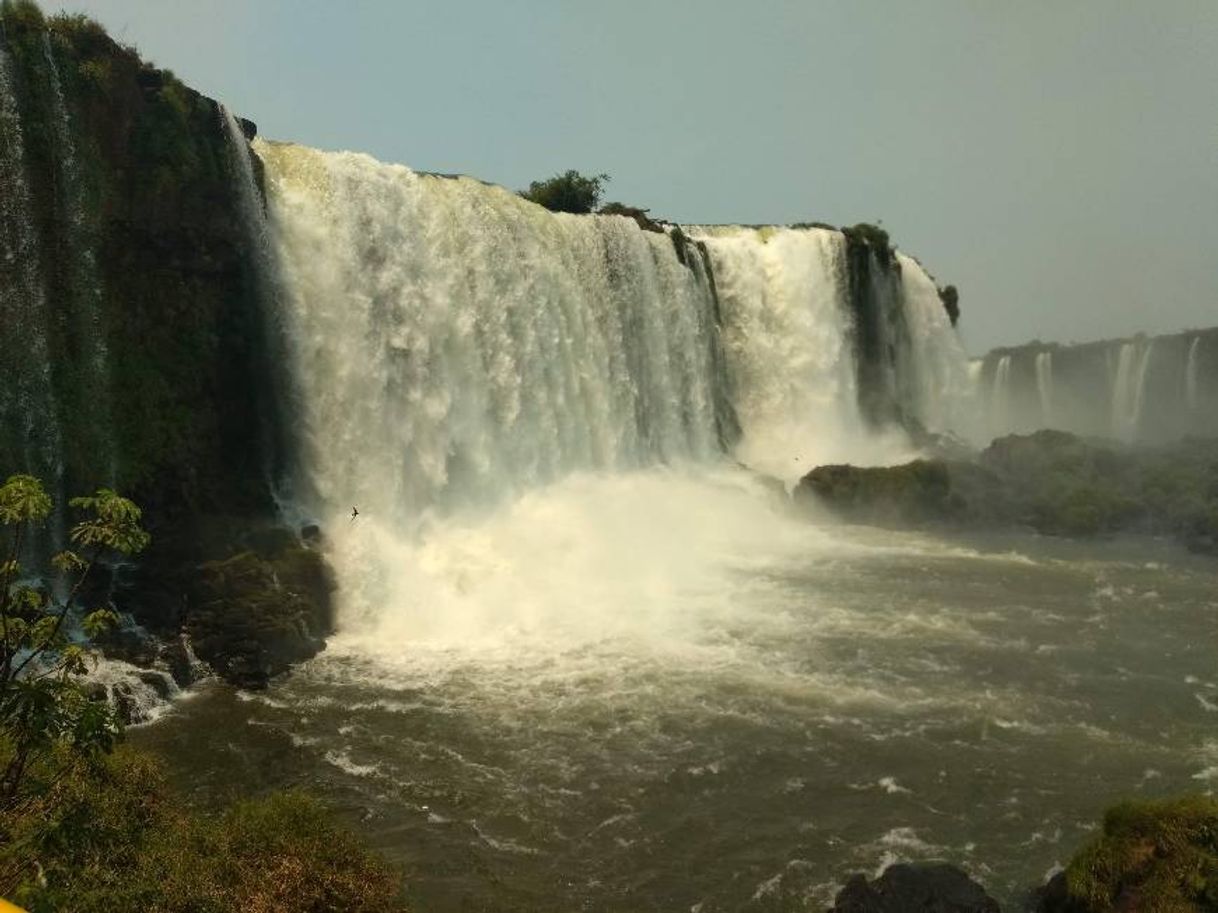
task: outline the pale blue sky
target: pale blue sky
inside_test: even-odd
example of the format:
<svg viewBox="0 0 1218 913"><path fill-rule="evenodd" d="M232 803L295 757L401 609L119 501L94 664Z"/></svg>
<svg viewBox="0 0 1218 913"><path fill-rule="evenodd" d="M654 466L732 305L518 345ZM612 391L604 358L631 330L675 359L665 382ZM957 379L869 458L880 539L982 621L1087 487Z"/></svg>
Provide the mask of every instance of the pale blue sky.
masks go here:
<svg viewBox="0 0 1218 913"><path fill-rule="evenodd" d="M609 196L677 221L883 221L903 250L918 256L940 279L960 286L965 340L972 351L1033 338L1072 340L1218 324L1218 3L1213 0L1082 0L826 2L815 0L447 0L441 2L237 0L44 0L44 8L87 12L152 59L259 124L263 135L331 149L355 149L421 169L470 174L515 188L567 168L612 174Z"/></svg>

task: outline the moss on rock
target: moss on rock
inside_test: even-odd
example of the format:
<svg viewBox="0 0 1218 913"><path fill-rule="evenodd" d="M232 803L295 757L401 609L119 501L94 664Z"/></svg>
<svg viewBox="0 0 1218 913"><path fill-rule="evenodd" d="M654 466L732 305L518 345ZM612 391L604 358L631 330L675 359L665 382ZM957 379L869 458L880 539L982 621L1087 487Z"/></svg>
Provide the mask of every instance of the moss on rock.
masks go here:
<svg viewBox="0 0 1218 913"><path fill-rule="evenodd" d="M1106 811L1101 833L1075 854L1064 872L1044 888L1038 908L1044 913L1113 913L1132 910L1141 913L1198 913L1218 909L1218 801L1209 796L1191 796L1166 800L1125 802Z"/></svg>
<svg viewBox="0 0 1218 913"><path fill-rule="evenodd" d="M225 559L201 564L191 579L184 626L199 657L213 666L226 680L248 688L264 688L270 678L320 651L333 627L332 594L335 586L322 554L291 539L266 552L244 551Z"/></svg>

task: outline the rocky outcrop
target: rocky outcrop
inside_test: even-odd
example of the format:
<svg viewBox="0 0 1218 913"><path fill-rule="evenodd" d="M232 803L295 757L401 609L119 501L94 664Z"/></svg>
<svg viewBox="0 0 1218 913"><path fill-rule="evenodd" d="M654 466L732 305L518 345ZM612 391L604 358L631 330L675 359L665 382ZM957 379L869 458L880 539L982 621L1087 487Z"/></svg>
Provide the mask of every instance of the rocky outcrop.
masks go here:
<svg viewBox="0 0 1218 913"><path fill-rule="evenodd" d="M191 579L184 626L198 655L227 680L243 687L264 688L271 677L320 652L333 626L332 594L335 587L328 568L319 552L288 537L262 552L244 551L230 557L200 565Z"/></svg>
<svg viewBox="0 0 1218 913"><path fill-rule="evenodd" d="M1160 911L1175 913L1204 913L1218 908L1218 803L1212 797L1197 795L1165 800L1124 802L1107 810L1100 832L1074 855L1066 869L1053 876L1033 897L1036 913L1136 913Z"/></svg>
<svg viewBox="0 0 1218 913"><path fill-rule="evenodd" d="M853 876L838 894L830 913L1000 913L999 905L983 888L955 866L938 863L918 863L890 865L879 877L870 881L862 874Z"/></svg>
<svg viewBox="0 0 1218 913"><path fill-rule="evenodd" d="M822 505L852 522L912 526L942 525L1027 527L1043 534L1082 537L1127 532L1174 536L1193 551L1218 554L1218 440L1192 439L1168 448L1128 448L1111 442L1087 441L1065 432L1045 431L997 439L974 460L921 460L893 467L821 466L804 476L793 494L798 502Z"/></svg>
<svg viewBox="0 0 1218 913"><path fill-rule="evenodd" d="M610 202L601 207L597 212L601 215L619 215L634 220L641 230L657 233L663 233L664 229L662 225L648 216L649 210L630 206L617 202Z"/></svg>

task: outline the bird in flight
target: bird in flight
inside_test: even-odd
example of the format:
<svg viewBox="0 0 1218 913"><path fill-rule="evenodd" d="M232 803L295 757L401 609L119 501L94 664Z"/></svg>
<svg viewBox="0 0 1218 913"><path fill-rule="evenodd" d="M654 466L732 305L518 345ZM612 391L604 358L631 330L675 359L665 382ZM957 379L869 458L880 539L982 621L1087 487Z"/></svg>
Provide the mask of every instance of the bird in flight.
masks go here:
<svg viewBox="0 0 1218 913"><path fill-rule="evenodd" d="M353 506L350 520L353 521L359 516L359 512L357 508Z"/></svg>

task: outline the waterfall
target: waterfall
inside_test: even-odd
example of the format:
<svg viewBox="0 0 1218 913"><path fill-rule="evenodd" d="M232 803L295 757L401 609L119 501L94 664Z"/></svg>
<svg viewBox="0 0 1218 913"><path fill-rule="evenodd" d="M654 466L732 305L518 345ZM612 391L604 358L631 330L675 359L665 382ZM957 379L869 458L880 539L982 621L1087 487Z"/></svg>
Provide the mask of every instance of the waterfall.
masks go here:
<svg viewBox="0 0 1218 913"><path fill-rule="evenodd" d="M1121 440L1132 441L1137 440L1140 430L1147 372L1154 348L1153 338L1149 343L1125 342L1120 346L1112 388L1111 427L1113 435Z"/></svg>
<svg viewBox="0 0 1218 913"><path fill-rule="evenodd" d="M42 32L42 50L47 69L51 110L50 126L57 225L62 233L58 240L65 262L62 312L69 324L67 338L73 364L66 379L59 383L60 399L72 399L74 414L88 417L74 433L83 439L84 456L93 475L114 486L117 474L117 450L113 438L113 412L108 342L103 316L103 291L96 260L95 243L88 221L86 195L68 110L49 32Z"/></svg>
<svg viewBox="0 0 1218 913"><path fill-rule="evenodd" d="M934 281L915 259L899 254L904 305L910 336L910 351L913 373L911 413L925 428L942 432L950 431L973 441L980 437L980 422L971 367L959 337L952 326Z"/></svg>
<svg viewBox="0 0 1218 913"><path fill-rule="evenodd" d="M1047 428L1052 427L1054 422L1053 397L1053 375L1052 352L1048 351L1043 351L1036 354L1035 363L1036 382L1041 415L1041 426Z"/></svg>
<svg viewBox="0 0 1218 913"><path fill-rule="evenodd" d="M18 467L42 478L60 504L63 484L62 440L54 394L49 341L48 313L39 240L36 233L27 170L23 132L11 61L7 49L0 43L0 174L5 184L0 198L0 311L5 315L0 324L0 446L7 447L0 455L5 466Z"/></svg>
<svg viewBox="0 0 1218 913"><path fill-rule="evenodd" d="M262 378L254 392L262 419L261 436L262 472L268 488L284 508L291 497L292 479L285 477L294 443L287 440L282 413L293 411L297 398L292 378L282 369L289 357L282 311L282 277L262 194L255 171L253 153L237 119L223 104L218 106L220 126L225 138L226 165L234 186L237 208L245 237L249 269L248 281L253 285L259 312L261 337L253 342L262 355L261 363L273 367Z"/></svg>
<svg viewBox="0 0 1218 913"><path fill-rule="evenodd" d="M1201 336L1195 336L1191 341L1187 353L1185 373L1185 396L1186 408L1191 412L1197 410L1199 403L1198 352L1201 340Z"/></svg>
<svg viewBox="0 0 1218 913"><path fill-rule="evenodd" d="M712 264L719 300L730 389L743 436L736 455L744 462L784 479L796 478L820 462L842 461L865 438L867 429L859 413L855 365L844 302L847 294L843 257L844 239L840 233L819 229L696 227L686 229L704 244Z"/></svg>
<svg viewBox="0 0 1218 913"><path fill-rule="evenodd" d="M266 166L273 239L282 269L290 362L300 388L303 459L299 486L319 514L332 518L354 506L403 536L437 512L488 504L579 470L619 470L656 463L711 459L719 452L714 389L726 381L713 368L714 301L704 277L678 260L669 236L642 231L628 218L557 215L477 180L426 175L356 154L334 154L260 141L255 145Z"/></svg>
<svg viewBox="0 0 1218 913"><path fill-rule="evenodd" d="M992 383L989 392L989 434L993 437L1009 433L1011 428L1011 390L1010 386L1011 356L1004 354L999 357L995 365Z"/></svg>

